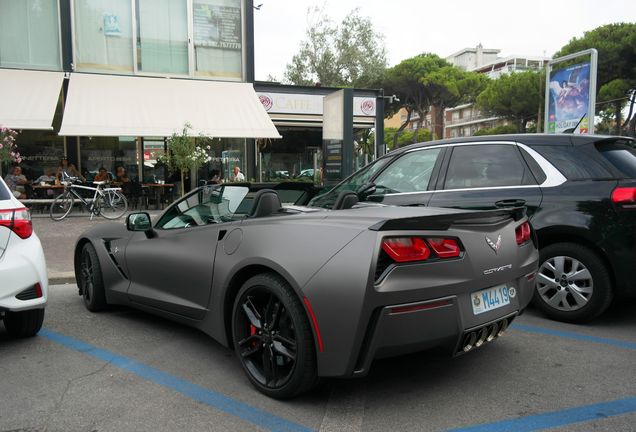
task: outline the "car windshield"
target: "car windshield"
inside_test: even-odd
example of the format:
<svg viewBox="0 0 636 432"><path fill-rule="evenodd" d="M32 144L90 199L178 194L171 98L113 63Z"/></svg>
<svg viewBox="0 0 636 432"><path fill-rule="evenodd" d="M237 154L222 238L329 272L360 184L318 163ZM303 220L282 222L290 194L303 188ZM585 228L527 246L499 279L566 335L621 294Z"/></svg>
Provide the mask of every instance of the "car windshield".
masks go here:
<svg viewBox="0 0 636 432"><path fill-rule="evenodd" d="M339 193L346 190L356 191L362 186L366 184L370 179L393 159L392 157L383 157L369 164L335 186L330 190L324 194L318 196L311 200L308 205L326 208L332 206L338 194Z"/></svg>
<svg viewBox="0 0 636 432"><path fill-rule="evenodd" d="M628 140L618 140L613 142L606 142L597 144L596 147L601 154L616 168L622 173L625 178L636 179L636 143Z"/></svg>
<svg viewBox="0 0 636 432"><path fill-rule="evenodd" d="M200 188L195 192L188 195L171 207L161 218L156 227L162 229L168 229L183 228L232 221L238 215L237 210L249 192L249 188L244 186L209 185Z"/></svg>

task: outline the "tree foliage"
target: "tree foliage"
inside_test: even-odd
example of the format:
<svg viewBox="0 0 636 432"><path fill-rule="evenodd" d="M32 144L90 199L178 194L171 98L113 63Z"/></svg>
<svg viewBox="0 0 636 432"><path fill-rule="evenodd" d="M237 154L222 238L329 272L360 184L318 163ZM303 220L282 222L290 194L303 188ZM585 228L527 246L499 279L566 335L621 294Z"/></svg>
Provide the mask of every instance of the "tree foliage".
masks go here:
<svg viewBox="0 0 636 432"><path fill-rule="evenodd" d="M191 125L186 122L180 134L174 133L167 140L167 144L168 150L167 155L167 163L171 168L179 170L181 175L181 194L184 195L184 174L191 170L195 172L204 164L210 161L211 159L206 150L210 149L209 145L205 146L207 137L201 137L202 144L196 142L195 138L190 135Z"/></svg>
<svg viewBox="0 0 636 432"><path fill-rule="evenodd" d="M543 103L543 94L541 90L542 78L542 73L531 71L526 71L503 75L497 79L490 81L485 89L477 98L477 104L479 109L488 114L508 119L514 123L518 132L525 132L528 121L537 119L539 106Z"/></svg>
<svg viewBox="0 0 636 432"><path fill-rule="evenodd" d="M293 56L291 63L286 65L285 80L294 85L312 85L319 83L324 86L335 87L363 87L378 83L387 65L384 37L381 33L376 32L369 18L360 16L359 10L355 9L348 14L339 25L334 23L320 7L308 10L308 26L305 40L301 42L299 52Z"/></svg>
<svg viewBox="0 0 636 432"><path fill-rule="evenodd" d="M608 108L613 112L616 127L620 129L621 119L621 112L626 102L626 90L636 87L636 23L618 23L605 25L584 33L582 37L572 39L556 53L556 58L594 47L598 52L597 82L598 96L597 100L602 110Z"/></svg>
<svg viewBox="0 0 636 432"><path fill-rule="evenodd" d="M414 129L416 130L408 129L398 134L398 128L385 128L384 135L384 143L387 147L387 150L393 150L397 148L416 143L430 141L432 140L432 135L430 131L426 129ZM397 135L397 145L394 140Z"/></svg>
<svg viewBox="0 0 636 432"><path fill-rule="evenodd" d="M512 134L518 131L515 125L508 124L496 126L492 128L483 128L476 131L473 135L474 136L496 135L507 134Z"/></svg>
<svg viewBox="0 0 636 432"><path fill-rule="evenodd" d="M438 117L433 120L433 127L443 125L444 108L454 106L460 103L472 102L479 93L485 86L488 80L485 76L472 72L466 72L434 54L424 53L403 61L386 72L382 86L386 95L396 95L398 100L393 100L386 106L385 115L390 116L396 113L403 107L407 112L407 117L394 136L394 147L399 145L399 136L411 120L414 113L418 115L417 129L422 129L422 121L426 118L431 106L435 106Z"/></svg>

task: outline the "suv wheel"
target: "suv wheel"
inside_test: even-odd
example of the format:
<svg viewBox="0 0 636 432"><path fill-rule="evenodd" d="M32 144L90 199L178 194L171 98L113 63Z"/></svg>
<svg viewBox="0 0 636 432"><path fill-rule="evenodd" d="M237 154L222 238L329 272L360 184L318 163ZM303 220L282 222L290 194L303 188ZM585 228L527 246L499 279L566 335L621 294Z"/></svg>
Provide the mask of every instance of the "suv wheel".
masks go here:
<svg viewBox="0 0 636 432"><path fill-rule="evenodd" d="M569 243L555 243L540 250L540 263L533 303L549 317L556 320L568 322L579 323L590 321L607 309L613 297L612 283L608 269L599 256L592 250L579 244Z"/></svg>

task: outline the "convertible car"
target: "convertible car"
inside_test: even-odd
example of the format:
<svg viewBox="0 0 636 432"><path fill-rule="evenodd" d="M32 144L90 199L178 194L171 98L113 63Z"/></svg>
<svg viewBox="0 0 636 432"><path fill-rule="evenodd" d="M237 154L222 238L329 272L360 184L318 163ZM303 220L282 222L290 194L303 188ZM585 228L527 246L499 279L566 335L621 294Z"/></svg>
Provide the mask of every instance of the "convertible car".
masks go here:
<svg viewBox="0 0 636 432"><path fill-rule="evenodd" d="M397 207L358 202L354 192L342 192L332 209L283 206L275 190L262 189L256 193L241 185L209 185L198 188L167 208L153 225L147 212L129 214L126 223L99 224L79 237L75 251L75 271L80 294L88 310L98 311L110 304L127 305L196 327L226 346L233 348L251 383L263 393L276 398L289 398L311 389L320 377L365 376L373 359L437 347L446 348L451 356L464 354L498 338L531 300L538 259L536 240L523 209L476 211L422 207Z"/></svg>

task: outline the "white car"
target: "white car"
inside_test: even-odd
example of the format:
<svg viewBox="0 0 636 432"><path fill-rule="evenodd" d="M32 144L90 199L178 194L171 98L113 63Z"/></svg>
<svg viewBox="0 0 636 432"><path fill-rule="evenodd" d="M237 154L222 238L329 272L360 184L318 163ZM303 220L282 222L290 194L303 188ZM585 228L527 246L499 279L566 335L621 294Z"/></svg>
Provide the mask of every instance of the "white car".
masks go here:
<svg viewBox="0 0 636 432"><path fill-rule="evenodd" d="M8 333L13 336L20 337L34 336L41 328L44 317L44 312L47 301L48 279L44 254L39 238L33 231L30 213L20 201L16 199L2 179L0 177L0 316Z"/></svg>

